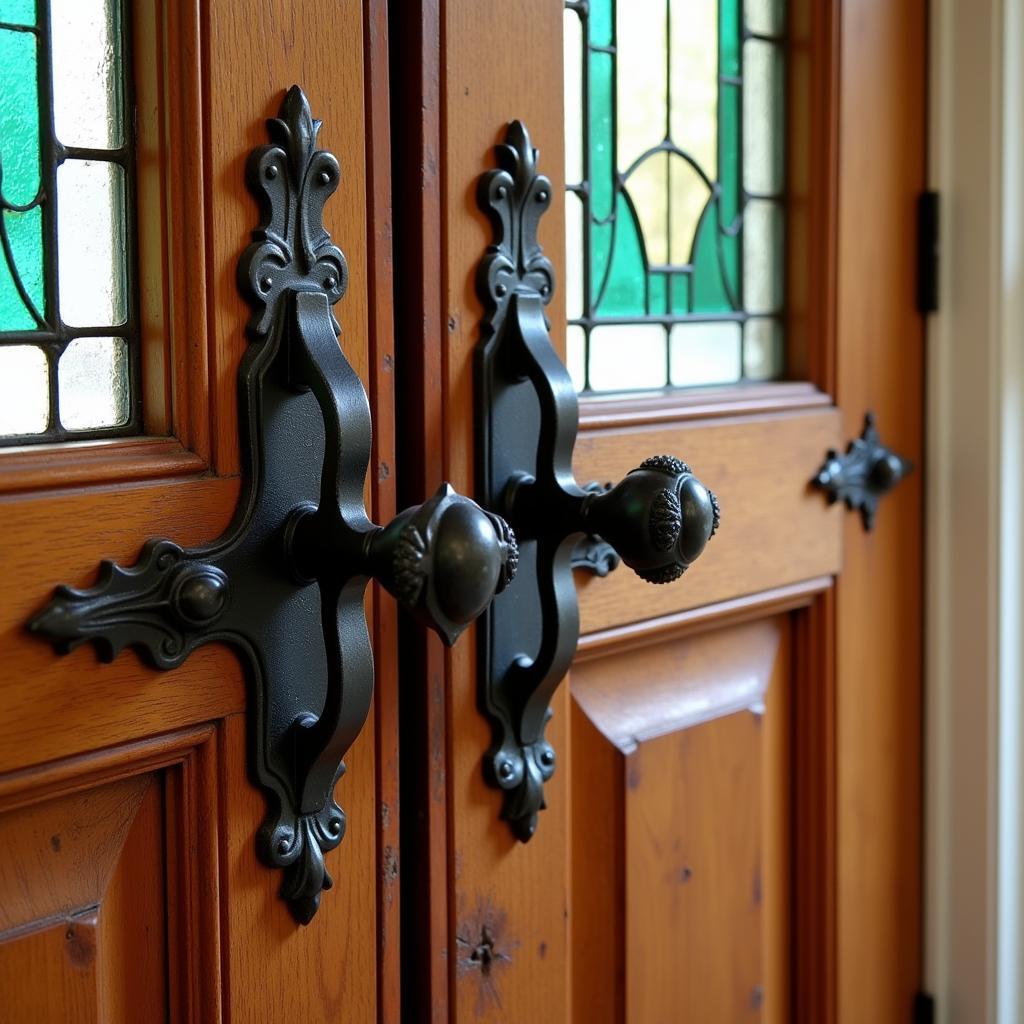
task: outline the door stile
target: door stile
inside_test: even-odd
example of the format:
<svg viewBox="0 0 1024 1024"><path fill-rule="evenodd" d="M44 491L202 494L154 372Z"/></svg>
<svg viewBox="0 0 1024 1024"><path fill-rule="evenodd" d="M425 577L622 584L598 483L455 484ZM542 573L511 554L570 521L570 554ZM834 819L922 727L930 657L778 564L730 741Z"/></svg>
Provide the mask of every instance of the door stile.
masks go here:
<svg viewBox="0 0 1024 1024"><path fill-rule="evenodd" d="M390 522L397 512L395 406L394 295L392 233L391 147L388 14L386 0L364 0L363 20L365 65L367 220L367 258L371 284L368 304L369 390L375 404L369 485L371 505L376 522ZM401 882L398 654L398 617L396 603L377 585L372 590L372 633L375 667L374 722L376 748L377 928L377 1019L380 1024L397 1024L401 1016Z"/></svg>
<svg viewBox="0 0 1024 1024"><path fill-rule="evenodd" d="M445 479L443 377L443 347L448 328L443 312L441 167L442 137L441 86L441 10L438 0L391 6L392 163L396 265L394 303L397 345L396 368L399 502L409 504L432 492ZM399 677L413 682L402 692L400 732L403 759L401 836L403 853L402 952L402 988L409 1019L444 1024L449 1020L449 989L455 979L450 949L448 799L445 779L448 760L447 658L439 638L399 614Z"/></svg>

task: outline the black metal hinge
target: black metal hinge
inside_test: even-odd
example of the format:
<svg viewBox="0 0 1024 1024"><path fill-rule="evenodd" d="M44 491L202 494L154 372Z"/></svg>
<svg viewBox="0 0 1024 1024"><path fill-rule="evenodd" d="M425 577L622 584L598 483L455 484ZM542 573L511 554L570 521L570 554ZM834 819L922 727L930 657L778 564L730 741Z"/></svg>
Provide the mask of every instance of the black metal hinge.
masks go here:
<svg viewBox="0 0 1024 1024"><path fill-rule="evenodd" d="M924 314L937 312L939 307L939 193L934 191L926 191L919 194L917 206L917 305L918 311Z"/></svg>
<svg viewBox="0 0 1024 1024"><path fill-rule="evenodd" d="M930 993L922 992L917 992L914 998L912 1018L912 1024L934 1024L935 1014L934 998Z"/></svg>

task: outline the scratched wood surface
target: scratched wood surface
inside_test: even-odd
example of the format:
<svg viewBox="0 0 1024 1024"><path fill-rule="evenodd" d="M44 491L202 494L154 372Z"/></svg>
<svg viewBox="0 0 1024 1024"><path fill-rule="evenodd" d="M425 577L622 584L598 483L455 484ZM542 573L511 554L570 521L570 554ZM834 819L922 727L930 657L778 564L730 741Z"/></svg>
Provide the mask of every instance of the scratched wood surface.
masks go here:
<svg viewBox="0 0 1024 1024"><path fill-rule="evenodd" d="M297 927L276 894L281 875L257 864L254 841L265 804L246 774L246 684L239 660L226 649L204 648L173 674L151 671L130 651L104 666L88 647L60 659L22 627L58 582L88 585L104 556L129 565L151 535L195 545L217 537L230 519L238 493L236 376L249 312L235 287L236 264L259 214L243 182L247 153L267 140L265 125L291 84L301 84L323 126L319 141L341 161L343 183L326 208L325 225L348 258L351 276L347 295L336 308L346 354L370 391L376 437L367 495L378 518L394 512L394 465L387 91L386 6L377 0L244 0L234 3L145 1L134 20L140 124L140 254L146 423L151 439L4 453L0 458L0 563L5 567L0 599L0 1021L219 1020L395 1021L399 1014L396 671L393 603L371 594L379 689L372 717L349 756L337 797L349 816L346 840L326 858L335 882L311 928ZM168 760L166 735L187 736Z"/></svg>

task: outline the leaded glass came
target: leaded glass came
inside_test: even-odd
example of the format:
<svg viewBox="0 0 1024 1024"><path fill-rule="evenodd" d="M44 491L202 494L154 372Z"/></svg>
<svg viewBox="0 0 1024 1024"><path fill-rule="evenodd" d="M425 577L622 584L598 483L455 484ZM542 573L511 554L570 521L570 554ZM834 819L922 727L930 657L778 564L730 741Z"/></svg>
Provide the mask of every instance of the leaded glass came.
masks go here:
<svg viewBox="0 0 1024 1024"><path fill-rule="evenodd" d="M783 187L784 28L781 0L643 0L567 0L565 18L565 58L568 363L580 391L616 391L774 379L783 373L782 324L784 246Z"/></svg>
<svg viewBox="0 0 1024 1024"><path fill-rule="evenodd" d="M0 0L0 444L126 434L138 430L137 311L131 258L134 151L123 0Z"/></svg>

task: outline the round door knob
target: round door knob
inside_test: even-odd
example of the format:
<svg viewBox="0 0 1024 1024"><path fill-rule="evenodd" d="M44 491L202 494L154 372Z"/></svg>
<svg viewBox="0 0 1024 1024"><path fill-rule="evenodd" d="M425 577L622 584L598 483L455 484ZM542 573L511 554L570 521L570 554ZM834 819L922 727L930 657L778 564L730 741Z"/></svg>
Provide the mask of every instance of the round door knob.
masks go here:
<svg viewBox="0 0 1024 1024"><path fill-rule="evenodd" d="M428 501L401 511L386 527L373 526L352 545L354 535L334 529L331 520L319 517L316 506L306 503L295 508L285 531L285 550L294 576L303 583L319 578L323 565L341 562L354 567L349 571L376 579L423 624L434 629L449 646L515 577L519 555L516 537L506 521L443 483Z"/></svg>
<svg viewBox="0 0 1024 1024"><path fill-rule="evenodd" d="M368 554L373 576L427 626L436 630L449 645L514 578L518 562L518 547L512 530L503 518L480 507L477 503L455 492L447 482L424 504L405 510L368 539Z"/></svg>
<svg viewBox="0 0 1024 1024"><path fill-rule="evenodd" d="M583 527L587 532L600 535L641 578L653 583L667 583L679 578L703 551L707 543L717 530L720 522L720 509L717 497L694 476L687 464L672 456L658 455L647 459L610 490L589 494L582 505Z"/></svg>

